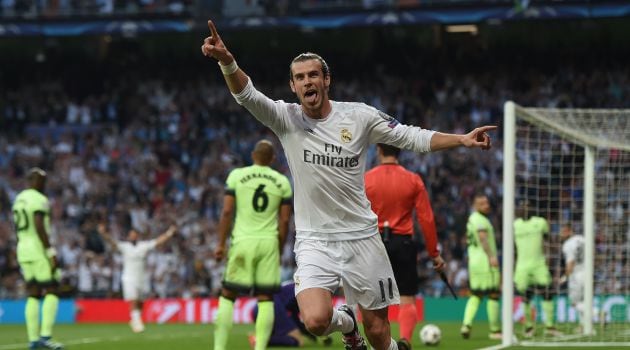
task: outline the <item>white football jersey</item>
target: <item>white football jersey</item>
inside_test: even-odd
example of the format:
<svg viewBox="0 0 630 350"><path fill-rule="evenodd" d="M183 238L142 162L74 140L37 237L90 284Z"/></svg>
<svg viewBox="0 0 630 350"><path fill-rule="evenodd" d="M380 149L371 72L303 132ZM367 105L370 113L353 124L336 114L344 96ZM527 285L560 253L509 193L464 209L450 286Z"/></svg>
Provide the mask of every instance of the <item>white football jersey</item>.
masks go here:
<svg viewBox="0 0 630 350"><path fill-rule="evenodd" d="M304 114L299 104L271 100L255 88L250 80L242 92L234 95L235 99L278 136L283 146L294 181L295 224L298 238L304 238L337 241L363 238L377 233L377 217L372 211L364 190L364 178L367 152L370 144L384 143L416 152L428 152L434 131L400 124L397 120L371 106L362 103L331 101L333 111L324 119L311 119Z"/></svg>
<svg viewBox="0 0 630 350"><path fill-rule="evenodd" d="M581 235L573 235L565 241L562 246L562 250L566 264L567 263L575 260L575 264L573 272L574 274L581 273L584 267L584 237Z"/></svg>
<svg viewBox="0 0 630 350"><path fill-rule="evenodd" d="M125 280L142 279L145 272L145 263L148 252L156 247L156 239L145 241L139 241L135 244L127 241L121 241L117 242L117 246L123 258L123 266L122 279Z"/></svg>

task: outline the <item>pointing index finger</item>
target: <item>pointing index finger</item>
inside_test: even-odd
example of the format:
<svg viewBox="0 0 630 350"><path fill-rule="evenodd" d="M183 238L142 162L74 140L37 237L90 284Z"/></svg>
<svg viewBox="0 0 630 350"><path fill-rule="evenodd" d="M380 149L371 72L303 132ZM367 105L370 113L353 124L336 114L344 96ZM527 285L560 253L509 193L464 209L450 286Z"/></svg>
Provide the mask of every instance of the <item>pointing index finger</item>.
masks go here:
<svg viewBox="0 0 630 350"><path fill-rule="evenodd" d="M479 128L479 132L482 133L488 131L496 130L497 128L496 124L491 126L483 126Z"/></svg>
<svg viewBox="0 0 630 350"><path fill-rule="evenodd" d="M208 20L208 26L210 30L211 36L214 38L218 36L217 30L212 20Z"/></svg>

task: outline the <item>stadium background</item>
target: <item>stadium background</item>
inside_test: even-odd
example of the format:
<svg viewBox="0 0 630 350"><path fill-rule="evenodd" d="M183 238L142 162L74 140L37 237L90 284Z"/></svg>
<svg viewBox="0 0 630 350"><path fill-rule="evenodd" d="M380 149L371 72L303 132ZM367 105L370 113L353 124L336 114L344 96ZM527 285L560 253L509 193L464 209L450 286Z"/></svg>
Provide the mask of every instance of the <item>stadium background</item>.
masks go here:
<svg viewBox="0 0 630 350"><path fill-rule="evenodd" d="M449 132L461 132L484 123L501 125L503 102L510 99L531 107L630 107L629 45L630 39L629 5L622 1L595 3L588 1L245 1L38 1L18 0L0 2L0 301L0 323L20 322L24 290L15 259L15 236L11 227L10 201L22 187L25 169L38 164L49 172L48 194L53 205L53 229L64 270L63 297L70 298L59 317L73 323L84 309L74 298L105 300L120 297L120 259L106 250L95 230L96 221L108 219L115 236L122 237L123 216L130 213L136 226L146 228L148 237L163 231L173 219L182 226L178 238L150 255L147 291L164 308L164 298L176 298L181 310L186 310L185 299L215 297L218 291L223 266L212 259L225 176L231 169L248 163L252 144L263 137L276 138L233 101L214 62L203 58L198 49L207 32L206 18L215 19L224 39L258 87L274 99L295 100L287 86L288 63L298 53L309 50L322 54L333 69L332 99L362 101L388 112L403 122ZM481 190L492 198L494 228L501 229L501 132L497 132L491 152L454 151L418 156L405 152L404 165L421 174L429 190L451 281L460 295L466 295L465 241L464 228L473 192ZM441 303L447 292L443 283L433 274L420 238L418 270L427 319L440 320L440 305L454 308L446 314L454 320L460 319L462 306ZM630 288L630 282L613 271L596 272L600 292L613 293ZM283 253L283 279L290 278L294 265L290 243ZM628 202L610 213L627 221ZM289 175L285 160L281 158L275 166ZM630 261L619 260L619 269L630 270ZM613 248L599 245L600 251Z"/></svg>

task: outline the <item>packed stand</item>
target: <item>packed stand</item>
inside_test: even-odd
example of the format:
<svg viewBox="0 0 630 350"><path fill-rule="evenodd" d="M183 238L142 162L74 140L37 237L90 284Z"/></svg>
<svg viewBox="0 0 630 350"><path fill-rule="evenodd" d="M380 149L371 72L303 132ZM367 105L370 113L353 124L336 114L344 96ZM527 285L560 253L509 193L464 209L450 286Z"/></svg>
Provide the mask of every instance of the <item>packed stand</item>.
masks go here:
<svg viewBox="0 0 630 350"><path fill-rule="evenodd" d="M133 1L111 0L4 0L0 2L0 18L13 19L29 19L38 18L47 19L66 18L70 16L79 17L109 16L116 15L153 15L162 14L179 15L190 9L194 2L190 0L143 0Z"/></svg>
<svg viewBox="0 0 630 350"><path fill-rule="evenodd" d="M223 263L216 263L212 255L217 239L216 228L222 205L224 181L230 169L250 163L249 155L254 143L262 138L276 140L273 134L237 105L215 71L215 77L209 79L183 74L178 80L157 76L135 80L121 78L108 82L103 90L78 97L68 91L62 81L50 80L5 91L0 94L0 241L0 299L24 297L25 292L15 259L15 235L11 227L11 200L24 186L25 171L34 164L43 167L49 174L47 193L51 201L53 232L64 273L63 284L65 296L103 297L120 295L121 259L105 245L96 232L97 223L106 221L115 238L124 239L123 223L129 214L134 226L145 232L145 238L154 237L175 221L179 226L178 237L149 255L146 286L152 297L215 296L219 292ZM501 124L503 101L513 99L524 105L547 107L630 107L630 72L627 67L586 72L567 65L551 74L533 70L526 75L512 74L505 68L460 73L445 68L419 78L408 78L379 66L365 71L372 74L337 78L332 85L332 99L362 101L396 116L401 122L459 134L481 124ZM502 147L500 131L494 135L493 149L489 152L458 150L418 156L406 151L400 159L406 167L422 175L431 199L444 258L449 263L449 276L458 292L464 294L467 286L465 226L473 194L478 191L486 193L493 202L492 223L500 236ZM421 294L429 296L447 295L448 291L434 273L420 238L418 272L422 276ZM259 88L273 98L294 101L283 78L285 71L256 81ZM283 253L282 278L291 279L294 266L291 237ZM276 168L290 176L285 160L279 153ZM373 153L368 168L374 164L375 157ZM265 73L249 72L255 77Z"/></svg>

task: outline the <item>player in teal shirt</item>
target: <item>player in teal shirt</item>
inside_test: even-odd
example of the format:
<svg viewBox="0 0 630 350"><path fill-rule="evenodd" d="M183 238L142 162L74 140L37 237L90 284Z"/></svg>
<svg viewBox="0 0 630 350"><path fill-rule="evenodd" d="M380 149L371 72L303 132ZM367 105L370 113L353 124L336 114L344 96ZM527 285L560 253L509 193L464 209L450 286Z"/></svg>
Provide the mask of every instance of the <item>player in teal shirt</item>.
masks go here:
<svg viewBox="0 0 630 350"><path fill-rule="evenodd" d="M49 238L50 228L50 208L48 200L44 193L46 181L46 172L39 168L32 168L28 173L29 188L25 189L16 196L12 209L15 228L18 240L17 247L17 257L23 277L27 286L28 295L25 307L25 315L27 332L29 343L29 349L45 348L58 350L63 349L62 345L51 340L53 327L60 299L56 296L60 273L58 267L55 248L51 246ZM43 296L43 301L41 307L41 329L39 322L40 300Z"/></svg>
<svg viewBox="0 0 630 350"><path fill-rule="evenodd" d="M469 282L471 295L467 302L464 314L464 318L460 333L466 339L470 337L472 322L475 316L482 298L488 295L487 310L490 329L489 339L501 339L501 334L499 316L499 301L500 293L499 289L500 277L499 266L493 226L487 216L491 210L490 204L487 195L478 194L474 197L473 206L473 211L469 217L466 230L468 250L468 260Z"/></svg>
<svg viewBox="0 0 630 350"><path fill-rule="evenodd" d="M239 293L253 293L258 299L258 315L255 326L256 334L255 350L266 349L273 327L274 320L273 295L280 287L280 254L286 238L292 208L291 201L293 193L288 178L269 167L275 158L273 144L266 140L261 140L256 145L252 153L253 165L247 167L234 169L227 178L223 209L219 225L219 242L215 252L216 259L220 260L224 258L227 237L233 222L231 242L215 326L214 350L226 350L229 333L232 327L234 301Z"/></svg>
<svg viewBox="0 0 630 350"><path fill-rule="evenodd" d="M533 322L530 302L534 294L543 295L542 309L545 315L545 335L558 336L562 334L554 326L554 306L553 301L552 280L544 253L544 242L549 232L549 226L547 220L542 217L531 215L528 201L522 200L517 206L514 225L514 238L517 256L514 277L516 291L522 296L525 315L525 337L532 337L535 331Z"/></svg>

